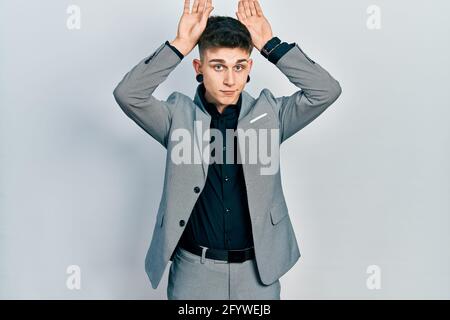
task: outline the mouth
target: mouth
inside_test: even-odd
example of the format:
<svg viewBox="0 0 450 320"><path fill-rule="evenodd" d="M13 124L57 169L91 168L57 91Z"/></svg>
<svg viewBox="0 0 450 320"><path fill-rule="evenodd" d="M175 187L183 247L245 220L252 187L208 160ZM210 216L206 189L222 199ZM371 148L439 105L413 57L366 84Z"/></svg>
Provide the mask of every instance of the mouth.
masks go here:
<svg viewBox="0 0 450 320"><path fill-rule="evenodd" d="M227 96L232 95L234 95L236 93L236 89L235 91L220 91L225 95L229 95Z"/></svg>

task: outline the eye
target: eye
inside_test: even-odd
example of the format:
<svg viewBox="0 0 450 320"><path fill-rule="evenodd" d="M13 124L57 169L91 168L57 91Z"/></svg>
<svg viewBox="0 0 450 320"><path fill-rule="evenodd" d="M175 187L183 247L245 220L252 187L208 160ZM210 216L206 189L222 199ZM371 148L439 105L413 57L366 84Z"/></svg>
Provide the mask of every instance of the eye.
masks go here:
<svg viewBox="0 0 450 320"><path fill-rule="evenodd" d="M221 71L223 66L224 65L217 64L219 65L215 65L214 68L214 70L219 71Z"/></svg>
<svg viewBox="0 0 450 320"><path fill-rule="evenodd" d="M237 70L237 71L241 71L245 69L246 68L242 65L238 65L236 66Z"/></svg>

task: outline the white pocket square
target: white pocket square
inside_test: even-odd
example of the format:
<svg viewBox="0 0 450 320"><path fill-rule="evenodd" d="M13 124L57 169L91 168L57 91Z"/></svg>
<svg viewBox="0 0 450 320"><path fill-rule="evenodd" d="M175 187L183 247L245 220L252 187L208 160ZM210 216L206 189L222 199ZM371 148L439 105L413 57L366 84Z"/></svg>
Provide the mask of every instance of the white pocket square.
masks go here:
<svg viewBox="0 0 450 320"><path fill-rule="evenodd" d="M250 119L250 123L253 123L266 116L267 116L267 113L263 113L265 114L262 114L258 116L251 120Z"/></svg>

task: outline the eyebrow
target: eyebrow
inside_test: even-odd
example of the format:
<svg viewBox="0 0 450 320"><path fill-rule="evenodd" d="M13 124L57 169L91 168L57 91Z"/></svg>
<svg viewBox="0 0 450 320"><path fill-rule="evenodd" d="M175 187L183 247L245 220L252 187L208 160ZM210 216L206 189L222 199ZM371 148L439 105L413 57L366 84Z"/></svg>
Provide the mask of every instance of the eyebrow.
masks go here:
<svg viewBox="0 0 450 320"><path fill-rule="evenodd" d="M222 59L213 59L208 62L210 63L215 62L226 63L226 61ZM236 63L247 62L249 61L246 59L240 59L236 61Z"/></svg>

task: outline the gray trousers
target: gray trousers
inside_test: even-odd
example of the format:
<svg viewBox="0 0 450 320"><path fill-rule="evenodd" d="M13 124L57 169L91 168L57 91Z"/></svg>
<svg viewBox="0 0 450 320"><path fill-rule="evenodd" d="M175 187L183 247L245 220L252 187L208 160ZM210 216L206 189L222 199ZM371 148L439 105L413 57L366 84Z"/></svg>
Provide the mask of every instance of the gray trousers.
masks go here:
<svg viewBox="0 0 450 320"><path fill-rule="evenodd" d="M170 268L168 279L167 296L169 300L241 300L243 299L280 300L281 285L279 280L269 285L264 285L261 281L257 272L257 268L255 259L247 260L241 263L229 263L225 261L210 259L204 256L206 248L203 249L203 257L192 253L181 248L177 248Z"/></svg>

